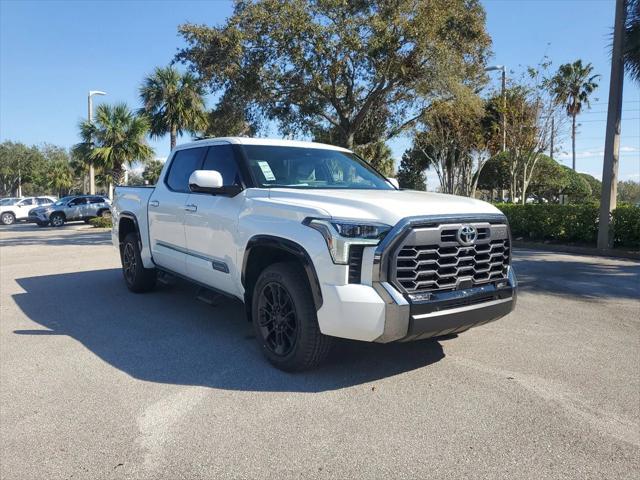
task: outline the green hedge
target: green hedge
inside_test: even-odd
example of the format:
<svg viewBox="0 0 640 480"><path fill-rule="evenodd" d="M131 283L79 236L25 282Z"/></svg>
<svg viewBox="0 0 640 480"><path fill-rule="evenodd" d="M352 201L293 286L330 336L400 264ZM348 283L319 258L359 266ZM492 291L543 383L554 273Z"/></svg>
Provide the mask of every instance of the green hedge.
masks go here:
<svg viewBox="0 0 640 480"><path fill-rule="evenodd" d="M614 233L614 241L616 245L630 247L636 249L640 249L640 207L631 205L621 205L613 211L612 217Z"/></svg>
<svg viewBox="0 0 640 480"><path fill-rule="evenodd" d="M599 206L594 203L571 205L543 204L530 204L524 205L503 203L496 205L508 218L514 238L537 241L550 241L572 243L595 244L597 240ZM636 248L640 247L640 207L625 205L616 209L613 214L614 237L616 246Z"/></svg>
<svg viewBox="0 0 640 480"><path fill-rule="evenodd" d="M109 217L105 216L106 217L95 217L90 219L89 222L92 225L97 228L112 228L112 220L110 216Z"/></svg>

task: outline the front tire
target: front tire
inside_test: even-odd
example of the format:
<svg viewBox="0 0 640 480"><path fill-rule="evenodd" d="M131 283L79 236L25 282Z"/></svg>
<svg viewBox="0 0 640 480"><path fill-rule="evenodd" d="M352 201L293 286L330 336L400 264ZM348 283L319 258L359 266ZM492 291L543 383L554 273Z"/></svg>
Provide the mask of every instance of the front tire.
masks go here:
<svg viewBox="0 0 640 480"><path fill-rule="evenodd" d="M317 366L327 357L332 343L332 338L321 333L318 324L316 311L307 278L302 269L294 263L277 263L266 268L260 275L254 287L252 298L252 319L257 339L266 358L279 369L292 372L306 370Z"/></svg>
<svg viewBox="0 0 640 480"><path fill-rule="evenodd" d="M9 212L4 212L0 217L0 222L4 225L11 225L16 222L15 221L15 216L13 213Z"/></svg>
<svg viewBox="0 0 640 480"><path fill-rule="evenodd" d="M141 293L150 291L155 287L157 277L155 268L149 269L145 268L142 262L137 234L133 233L129 233L125 238L121 251L121 255L122 269L125 282L130 291L137 293Z"/></svg>
<svg viewBox="0 0 640 480"><path fill-rule="evenodd" d="M52 214L50 217L50 224L54 227L61 227L65 224L65 219L64 215L57 213L56 214Z"/></svg>

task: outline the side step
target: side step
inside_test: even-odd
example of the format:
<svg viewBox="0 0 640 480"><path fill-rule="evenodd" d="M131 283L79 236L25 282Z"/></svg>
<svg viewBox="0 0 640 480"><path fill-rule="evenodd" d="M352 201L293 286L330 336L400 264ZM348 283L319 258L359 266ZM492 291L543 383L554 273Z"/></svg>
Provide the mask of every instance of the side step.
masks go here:
<svg viewBox="0 0 640 480"><path fill-rule="evenodd" d="M212 306L216 306L219 305L220 301L224 299L224 296L221 294L213 291L204 287L199 287L196 297L198 301L199 300Z"/></svg>

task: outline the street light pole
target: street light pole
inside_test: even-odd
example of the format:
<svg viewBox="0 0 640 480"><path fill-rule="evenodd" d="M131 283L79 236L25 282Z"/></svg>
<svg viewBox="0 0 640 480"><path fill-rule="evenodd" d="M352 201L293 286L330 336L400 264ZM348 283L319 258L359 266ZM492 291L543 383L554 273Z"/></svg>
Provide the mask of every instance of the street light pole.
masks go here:
<svg viewBox="0 0 640 480"><path fill-rule="evenodd" d="M88 122L91 124L93 120L93 110L92 97L95 95L106 95L106 93L101 91L92 91L94 90L88 92ZM90 194L95 195L95 170L94 165L92 159L89 162L89 184Z"/></svg>
<svg viewBox="0 0 640 480"><path fill-rule="evenodd" d="M501 86L502 106L503 110L502 115L502 152L506 151L506 69L504 65L496 65L485 68L485 71L501 71Z"/></svg>

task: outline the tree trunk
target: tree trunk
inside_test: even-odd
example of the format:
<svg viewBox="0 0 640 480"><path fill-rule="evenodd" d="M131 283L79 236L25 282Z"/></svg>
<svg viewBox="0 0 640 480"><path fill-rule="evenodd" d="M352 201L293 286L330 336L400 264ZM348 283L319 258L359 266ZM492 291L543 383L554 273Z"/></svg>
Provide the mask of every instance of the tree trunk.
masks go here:
<svg viewBox="0 0 640 480"><path fill-rule="evenodd" d="M170 149L172 150L176 147L177 139L177 130L175 126L172 126L170 132Z"/></svg>
<svg viewBox="0 0 640 480"><path fill-rule="evenodd" d="M576 116L575 112L572 116L572 167L575 172L576 170Z"/></svg>

